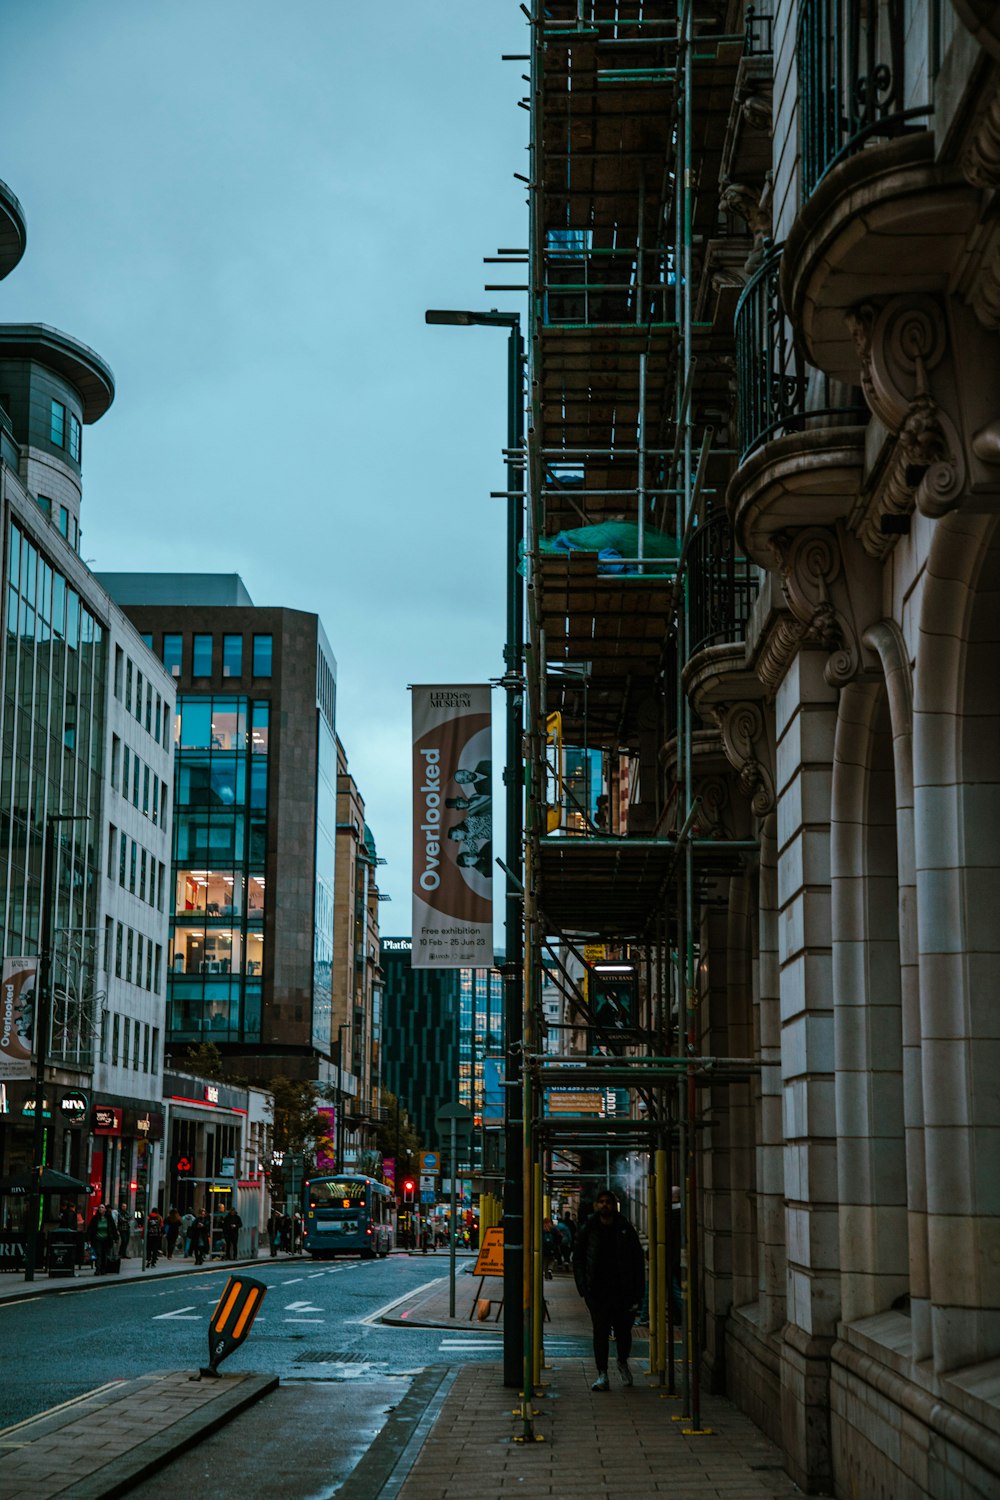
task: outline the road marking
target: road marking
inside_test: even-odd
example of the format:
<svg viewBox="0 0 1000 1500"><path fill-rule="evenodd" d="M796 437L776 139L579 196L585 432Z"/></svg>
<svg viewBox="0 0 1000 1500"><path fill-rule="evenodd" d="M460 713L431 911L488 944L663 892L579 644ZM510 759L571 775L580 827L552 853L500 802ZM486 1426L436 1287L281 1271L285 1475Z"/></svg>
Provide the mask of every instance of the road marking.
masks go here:
<svg viewBox="0 0 1000 1500"><path fill-rule="evenodd" d="M316 1279L322 1276L327 1273L321 1272L317 1272L315 1273L310 1273L307 1279Z"/></svg>
<svg viewBox="0 0 1000 1500"><path fill-rule="evenodd" d="M300 1281L305 1278L301 1277L291 1278L281 1284L286 1285L290 1285Z"/></svg>
<svg viewBox="0 0 1000 1500"><path fill-rule="evenodd" d="M296 1301L290 1304L286 1304L285 1310L292 1312L320 1312L323 1310L307 1301Z"/></svg>
<svg viewBox="0 0 1000 1500"><path fill-rule="evenodd" d="M388 1312L444 1281L445 1277L441 1276L411 1290L368 1315L364 1319L354 1320L362 1325L373 1326Z"/></svg>
<svg viewBox="0 0 1000 1500"><path fill-rule="evenodd" d="M300 1317L289 1318L285 1317L284 1322L289 1323L322 1324L326 1321L320 1317L319 1319Z"/></svg>
<svg viewBox="0 0 1000 1500"><path fill-rule="evenodd" d="M502 1342L494 1342L475 1338L467 1340L443 1340L439 1346L440 1350L479 1349L494 1350L503 1348Z"/></svg>
<svg viewBox="0 0 1000 1500"><path fill-rule="evenodd" d="M201 1315L194 1313L194 1304L189 1306L154 1316L153 1321L172 1319L195 1320L201 1320Z"/></svg>

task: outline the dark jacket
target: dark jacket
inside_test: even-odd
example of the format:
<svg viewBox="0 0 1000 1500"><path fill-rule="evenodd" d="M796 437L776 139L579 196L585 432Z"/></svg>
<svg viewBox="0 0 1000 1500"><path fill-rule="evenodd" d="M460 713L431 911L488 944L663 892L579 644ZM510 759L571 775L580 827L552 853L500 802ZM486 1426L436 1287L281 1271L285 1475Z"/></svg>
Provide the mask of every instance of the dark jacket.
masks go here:
<svg viewBox="0 0 1000 1500"><path fill-rule="evenodd" d="M637 1306L642 1302L645 1290L645 1262L643 1250L636 1230L620 1213L616 1213L609 1227L612 1238L609 1259L603 1271L598 1263L600 1237L604 1228L597 1214L592 1214L578 1232L573 1249L573 1269L578 1292L589 1301L607 1302L626 1307Z"/></svg>

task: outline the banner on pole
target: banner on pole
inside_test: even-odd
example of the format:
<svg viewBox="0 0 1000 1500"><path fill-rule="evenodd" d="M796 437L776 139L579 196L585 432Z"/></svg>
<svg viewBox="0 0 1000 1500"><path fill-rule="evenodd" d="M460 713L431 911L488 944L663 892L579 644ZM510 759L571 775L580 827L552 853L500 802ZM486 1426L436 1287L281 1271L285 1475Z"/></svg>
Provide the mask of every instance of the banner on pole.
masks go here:
<svg viewBox="0 0 1000 1500"><path fill-rule="evenodd" d="M493 847L491 705L489 686L423 686L413 687L413 929L411 963L415 968L450 968L492 965L492 893Z"/></svg>
<svg viewBox="0 0 1000 1500"><path fill-rule="evenodd" d="M36 1005L35 991L38 959L34 956L17 956L4 959L0 992L0 1082L32 1078L32 1048L35 1025Z"/></svg>

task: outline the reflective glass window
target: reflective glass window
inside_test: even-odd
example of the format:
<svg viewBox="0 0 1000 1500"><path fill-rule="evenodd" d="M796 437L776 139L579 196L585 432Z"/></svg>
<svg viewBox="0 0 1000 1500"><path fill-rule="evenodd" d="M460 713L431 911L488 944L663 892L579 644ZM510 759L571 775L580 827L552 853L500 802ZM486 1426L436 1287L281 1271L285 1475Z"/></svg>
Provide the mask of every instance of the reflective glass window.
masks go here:
<svg viewBox="0 0 1000 1500"><path fill-rule="evenodd" d="M65 444L66 408L62 403L52 400L50 406L50 442L55 446L62 448Z"/></svg>
<svg viewBox="0 0 1000 1500"><path fill-rule="evenodd" d="M68 539L69 535L69 512L66 506L59 505L58 528L63 537Z"/></svg>
<svg viewBox="0 0 1000 1500"><path fill-rule="evenodd" d="M72 458L79 463L81 456L81 424L74 414L69 413L69 451Z"/></svg>
<svg viewBox="0 0 1000 1500"><path fill-rule="evenodd" d="M209 749L212 741L212 709L210 700L200 699L184 699L180 706L180 728L179 749Z"/></svg>
<svg viewBox="0 0 1000 1500"><path fill-rule="evenodd" d="M243 637L238 634L224 634L223 639L223 677L242 677Z"/></svg>
<svg viewBox="0 0 1000 1500"><path fill-rule="evenodd" d="M165 668L173 677L179 677L182 669L182 636L178 633L163 633L162 659Z"/></svg>
<svg viewBox="0 0 1000 1500"><path fill-rule="evenodd" d="M142 633L141 637L145 645L151 650L153 649L153 637L152 633Z"/></svg>
<svg viewBox="0 0 1000 1500"><path fill-rule="evenodd" d="M192 676L197 677L210 677L212 672L212 635L196 633L193 637L192 668Z"/></svg>
<svg viewBox="0 0 1000 1500"><path fill-rule="evenodd" d="M253 754L268 754L268 746L269 704L265 702L255 702L252 707L251 750Z"/></svg>
<svg viewBox="0 0 1000 1500"><path fill-rule="evenodd" d="M273 639L271 634L254 634L253 639L253 676L257 678L270 678L272 674Z"/></svg>

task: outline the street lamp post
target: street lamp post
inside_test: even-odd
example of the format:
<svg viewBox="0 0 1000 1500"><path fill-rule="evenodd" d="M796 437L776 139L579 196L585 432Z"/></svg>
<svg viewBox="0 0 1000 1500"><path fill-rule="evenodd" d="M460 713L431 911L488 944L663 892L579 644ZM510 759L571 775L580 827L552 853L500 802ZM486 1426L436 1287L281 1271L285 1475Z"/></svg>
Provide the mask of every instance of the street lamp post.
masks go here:
<svg viewBox="0 0 1000 1500"><path fill-rule="evenodd" d="M524 1209L522 1095L523 920L521 875L523 824L523 789L522 766L523 690L522 667L524 637L522 593L517 569L524 532L523 497L523 345L519 314L496 311L427 310L426 323L507 328L507 456L506 639L504 651L506 704L506 723L505 1008L506 1089L505 1094L505 1163L503 1197L504 1237L504 1386L520 1388L523 1376L524 1259Z"/></svg>
<svg viewBox="0 0 1000 1500"><path fill-rule="evenodd" d="M32 1160L32 1183L28 1203L28 1230L26 1242L25 1281L34 1281L38 1242L41 1192L40 1184L44 1163L45 1126L44 1121L45 1073L49 1025L51 1012L52 960L55 896L55 827L57 823L89 821L89 815L53 814L46 817L43 859L44 863L39 920L39 955L33 1035L35 1051L34 1108Z"/></svg>

